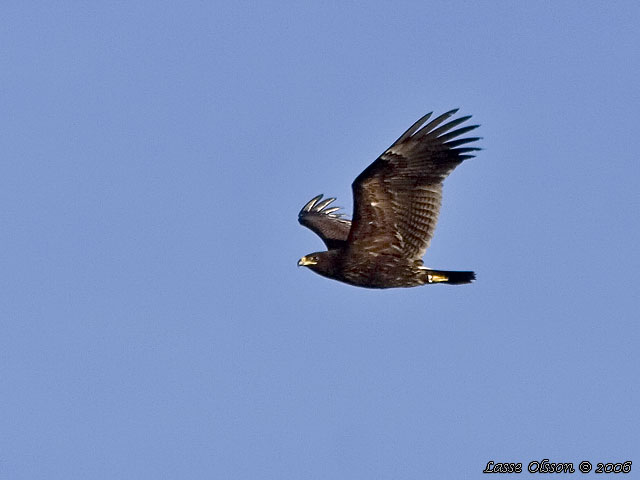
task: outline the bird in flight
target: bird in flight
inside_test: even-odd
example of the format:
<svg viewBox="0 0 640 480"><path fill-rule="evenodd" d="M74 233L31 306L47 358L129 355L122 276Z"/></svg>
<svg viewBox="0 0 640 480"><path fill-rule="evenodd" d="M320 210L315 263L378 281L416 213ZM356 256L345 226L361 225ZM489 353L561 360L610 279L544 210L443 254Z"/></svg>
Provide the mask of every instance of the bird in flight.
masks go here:
<svg viewBox="0 0 640 480"><path fill-rule="evenodd" d="M422 258L433 237L441 204L443 180L463 161L474 157L473 153L481 148L467 146L481 137L458 138L479 126L472 125L454 129L472 117L466 116L448 121L458 110L454 109L430 121L432 113L425 115L416 122L354 180L352 185L354 209L352 221L345 219L337 207L329 207L335 198L324 199L322 194L315 197L306 204L299 213L298 221L319 235L328 249L303 256L298 262L298 266L304 266L323 276L360 287L373 288L411 287L429 284L466 284L476 279L473 271L453 271L435 270L424 266Z"/></svg>

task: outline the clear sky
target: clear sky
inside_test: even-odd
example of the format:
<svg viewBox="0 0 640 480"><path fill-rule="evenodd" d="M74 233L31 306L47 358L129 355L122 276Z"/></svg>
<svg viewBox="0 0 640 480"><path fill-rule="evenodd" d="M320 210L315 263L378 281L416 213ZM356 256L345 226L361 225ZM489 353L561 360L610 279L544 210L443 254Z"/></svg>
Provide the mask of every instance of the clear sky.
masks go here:
<svg viewBox="0 0 640 480"><path fill-rule="evenodd" d="M0 7L0 468L1 479L479 479L487 462L542 460L580 463L634 460L634 471L640 471L639 218L640 3L636 2L156 2L7 2ZM319 192L332 196L351 214L351 181L422 114L456 108L475 117L485 150L456 170L446 182L440 222L425 262L434 268L476 270L475 284L375 291L332 282L295 265L299 257L322 248L319 238L297 224L297 210Z"/></svg>

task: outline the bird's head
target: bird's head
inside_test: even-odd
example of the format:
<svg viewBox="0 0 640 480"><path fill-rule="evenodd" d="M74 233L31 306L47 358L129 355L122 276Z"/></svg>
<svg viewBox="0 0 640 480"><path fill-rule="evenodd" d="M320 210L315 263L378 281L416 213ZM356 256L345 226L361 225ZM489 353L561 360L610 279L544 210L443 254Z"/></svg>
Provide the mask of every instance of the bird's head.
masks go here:
<svg viewBox="0 0 640 480"><path fill-rule="evenodd" d="M312 253L304 256L298 261L298 266L304 266L309 268L315 272L327 276L331 276L336 266L334 258L335 254L334 249L329 251L319 252Z"/></svg>

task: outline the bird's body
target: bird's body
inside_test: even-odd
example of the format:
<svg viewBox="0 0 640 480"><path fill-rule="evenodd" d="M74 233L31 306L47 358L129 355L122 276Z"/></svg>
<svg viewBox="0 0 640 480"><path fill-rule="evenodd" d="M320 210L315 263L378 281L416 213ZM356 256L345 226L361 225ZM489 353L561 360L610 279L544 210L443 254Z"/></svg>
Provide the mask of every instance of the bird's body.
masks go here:
<svg viewBox="0 0 640 480"><path fill-rule="evenodd" d="M298 264L308 267L320 275L353 285L371 288L411 287L431 283L461 284L471 282L475 277L474 272L453 272L428 269L423 265L422 258L434 233L441 204L443 181L453 169L479 148L459 146L478 140L477 137L452 140L478 126L470 126L449 131L471 117L462 117L439 126L458 110L452 110L425 124L432 114L422 117L374 162L361 173L352 184L354 195L354 213L352 222L344 219L336 207L327 208L335 199L322 200L322 195L315 197L300 211L299 222L321 236L329 251L314 253L301 258Z"/></svg>

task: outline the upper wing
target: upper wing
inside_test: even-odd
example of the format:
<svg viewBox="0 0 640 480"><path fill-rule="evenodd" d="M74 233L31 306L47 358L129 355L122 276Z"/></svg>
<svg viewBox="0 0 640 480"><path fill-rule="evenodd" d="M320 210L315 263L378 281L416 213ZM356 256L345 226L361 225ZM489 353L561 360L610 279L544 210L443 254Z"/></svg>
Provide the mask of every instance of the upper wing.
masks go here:
<svg viewBox="0 0 640 480"><path fill-rule="evenodd" d="M452 140L478 127L478 124L449 131L471 117L462 117L438 126L455 113L457 109L445 113L425 125L431 113L421 118L375 161L356 178L352 185L354 200L353 226L348 239L351 248L363 249L380 253L399 255L409 259L418 260L423 256L434 234L441 203L443 180L463 161L474 156L468 153L481 149L461 146L479 139L475 137Z"/></svg>
<svg viewBox="0 0 640 480"><path fill-rule="evenodd" d="M328 205L335 201L335 198L330 198L320 201L324 195L320 194L308 202L300 211L298 217L299 223L311 230L321 237L328 249L340 248L345 245L351 228L351 221L342 218L342 213L336 213L340 207L327 208Z"/></svg>

